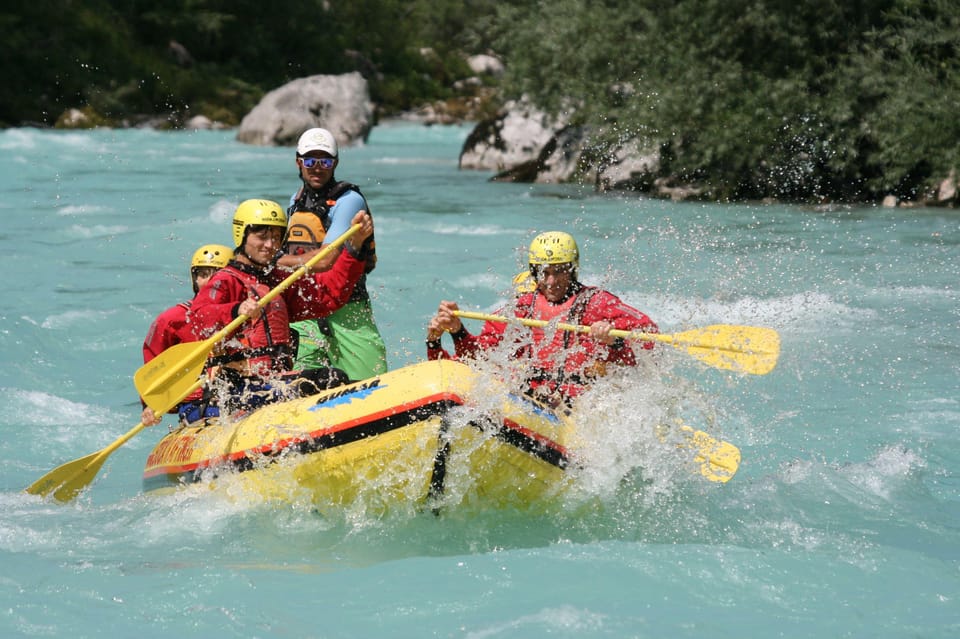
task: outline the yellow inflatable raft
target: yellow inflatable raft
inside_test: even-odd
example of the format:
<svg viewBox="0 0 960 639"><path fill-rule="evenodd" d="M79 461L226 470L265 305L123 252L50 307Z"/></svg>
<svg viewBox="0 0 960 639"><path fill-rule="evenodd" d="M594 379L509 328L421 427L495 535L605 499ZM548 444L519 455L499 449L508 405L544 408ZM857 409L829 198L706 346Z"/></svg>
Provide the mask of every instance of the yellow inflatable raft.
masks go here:
<svg viewBox="0 0 960 639"><path fill-rule="evenodd" d="M370 379L310 397L268 405L233 423L211 423L180 427L164 437L149 454L143 476L145 492L202 482L214 486L226 479L267 499L308 500L321 511L363 500L387 507L402 504L417 506L479 501L485 505L530 504L561 491L567 481L568 447L575 431L566 417L527 398L507 393L492 393L478 385L478 377L466 364L450 361L430 361L401 368Z"/></svg>

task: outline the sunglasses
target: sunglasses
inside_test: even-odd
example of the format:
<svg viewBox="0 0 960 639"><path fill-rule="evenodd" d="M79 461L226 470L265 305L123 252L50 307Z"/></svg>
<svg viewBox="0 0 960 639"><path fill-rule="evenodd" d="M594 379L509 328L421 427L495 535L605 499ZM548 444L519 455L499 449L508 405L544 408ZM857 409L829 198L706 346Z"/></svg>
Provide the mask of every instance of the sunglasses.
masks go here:
<svg viewBox="0 0 960 639"><path fill-rule="evenodd" d="M322 169L332 169L335 163L335 158L325 158L303 157L301 159L302 165L306 168L310 169L318 166Z"/></svg>

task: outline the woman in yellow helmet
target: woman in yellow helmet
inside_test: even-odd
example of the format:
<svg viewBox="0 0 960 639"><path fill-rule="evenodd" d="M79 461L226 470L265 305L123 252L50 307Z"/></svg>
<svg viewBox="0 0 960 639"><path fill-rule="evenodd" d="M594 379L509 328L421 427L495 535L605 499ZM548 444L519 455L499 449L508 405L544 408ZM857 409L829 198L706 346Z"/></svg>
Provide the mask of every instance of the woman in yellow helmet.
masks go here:
<svg viewBox="0 0 960 639"><path fill-rule="evenodd" d="M187 326L187 313L193 301L188 300L169 308L158 315L149 328L143 344L143 358L145 364L173 345L194 340ZM234 252L229 247L217 244L208 244L197 249L191 258L190 273L194 295L220 269L227 265ZM204 416L198 410L196 415L192 420L184 413L192 413L202 396L202 391L198 390L183 400L179 406L171 412L178 412L183 420L194 421ZM142 423L149 426L159 423L163 418L155 414L150 408L145 406L142 412Z"/></svg>
<svg viewBox="0 0 960 639"><path fill-rule="evenodd" d="M579 249L573 237L563 232L554 231L538 235L529 246L529 272L536 286L534 290L520 293L511 308L503 309L497 314L513 314L517 317L590 326L589 333L534 328L512 344L514 358L530 360L534 373L526 380L532 393L552 403L572 401L592 379L604 373L607 364L632 366L636 364L636 356L630 345L609 335L613 329L656 333L658 327L647 315L627 305L612 293L582 284L578 279ZM471 335L454 312L459 309L455 302L443 300L428 326L427 347L429 359L450 358L439 342L444 331L452 334L457 357L476 357L481 351L498 346L504 339L505 323L486 321L479 335ZM653 342L642 342L641 349L653 348Z"/></svg>
<svg viewBox="0 0 960 639"><path fill-rule="evenodd" d="M363 242L374 233L370 215L360 211L351 220L361 228L351 236L329 270L314 272L297 280L261 310L257 301L289 276L290 271L276 266L287 224L287 216L278 203L267 200L247 200L238 207L233 217L234 259L203 287L192 305L189 318L195 339L205 340L242 314L249 317L234 336L224 342L212 361L219 366L218 374L226 383L227 390L221 398L221 408L231 412L285 397L311 394L346 382L349 378L341 371L332 367L293 372L294 346L291 339L290 322L327 316L349 300L355 285L366 269L362 253Z"/></svg>

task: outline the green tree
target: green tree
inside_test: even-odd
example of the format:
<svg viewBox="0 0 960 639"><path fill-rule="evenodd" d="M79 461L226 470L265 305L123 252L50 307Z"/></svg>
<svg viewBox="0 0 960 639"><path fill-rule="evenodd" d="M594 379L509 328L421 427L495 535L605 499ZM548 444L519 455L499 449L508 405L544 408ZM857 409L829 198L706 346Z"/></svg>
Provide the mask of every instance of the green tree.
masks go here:
<svg viewBox="0 0 960 639"><path fill-rule="evenodd" d="M812 0L800 3L781 0L656 0L589 2L582 0L534 3L517 2L501 7L500 24L509 26L498 42L510 70L507 87L512 96L526 95L551 112L573 111L576 123L589 126L599 152L626 139L636 139L641 147L659 146L662 155L661 176L702 185L714 199L772 197L795 200L875 198L890 190L912 195L956 164L957 136L952 124L939 125L957 102L957 3L946 0Z"/></svg>
<svg viewBox="0 0 960 639"><path fill-rule="evenodd" d="M0 41L0 65L5 77L5 90L0 105L0 123L11 125L26 120L38 123L51 123L66 107L82 105L86 87L93 85L108 86L117 78L129 75L135 66L125 52L130 33L115 18L107 0L93 0L83 3L48 0L10 0L0 12L0 25L5 35Z"/></svg>
<svg viewBox="0 0 960 639"><path fill-rule="evenodd" d="M844 125L836 129L838 145L850 150L853 157L843 159L835 169L839 173L855 168L858 172L848 178L861 180L866 194L892 193L907 199L928 194L938 181L960 165L960 123L955 106L960 103L960 6L953 0L901 1L887 13L883 27L869 33L832 76L836 93L855 97L838 120Z"/></svg>
<svg viewBox="0 0 960 639"><path fill-rule="evenodd" d="M273 0L268 6L258 0L169 0L161 3L144 0L11 0L0 12L0 24L9 36L0 41L0 62L11 90L0 95L0 124L14 125L27 121L50 125L65 108L89 106L114 120L142 114L201 112L235 124L263 93L297 77L321 73L334 74L357 70L367 77L374 98L388 113L450 94L450 84L466 72L458 42L483 39L467 17L468 8L484 7L492 15L494 4L483 1L464 6L448 0L436 2L389 0ZM180 64L171 53L172 41L188 50L192 63ZM438 55L424 57L419 50L432 45Z"/></svg>

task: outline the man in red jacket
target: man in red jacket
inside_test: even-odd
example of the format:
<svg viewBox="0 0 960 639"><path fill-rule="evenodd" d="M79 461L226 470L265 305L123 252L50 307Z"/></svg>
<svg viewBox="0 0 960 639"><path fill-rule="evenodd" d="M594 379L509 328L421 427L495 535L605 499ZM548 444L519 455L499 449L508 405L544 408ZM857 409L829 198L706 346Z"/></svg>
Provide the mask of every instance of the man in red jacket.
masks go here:
<svg viewBox="0 0 960 639"><path fill-rule="evenodd" d="M210 279L195 298L188 317L195 340L207 339L242 314L250 317L235 334L223 341L211 360L221 384L213 383L214 387L227 386L220 398L221 409L230 412L253 409L264 403L284 398L307 395L348 382L346 374L337 368L322 368L299 371L291 371L296 348L291 338L290 323L306 319L324 317L343 306L350 298L355 285L366 269L361 250L364 241L373 234L373 222L368 214L358 211L351 224L360 224L360 229L349 238L330 269L303 275L261 310L257 301L288 277L291 271L276 265L287 224L286 214L276 201L248 200L238 206L233 218L234 259Z"/></svg>
<svg viewBox="0 0 960 639"><path fill-rule="evenodd" d="M590 326L589 334L546 328L532 328L529 333L521 333L511 344L513 358L528 361L533 370L526 380L532 395L555 405L561 401L569 404L591 380L606 373L606 365L636 365L634 349L623 340L609 335L612 329L657 333L657 326L648 316L624 303L613 294L598 288L583 285L578 279L579 250L573 237L566 233L554 231L538 235L529 246L529 270L536 284L535 290L520 293L511 308L497 314L512 313L515 317ZM440 345L443 332L451 332L457 357L475 358L481 351L498 346L504 340L506 323L486 321L479 335L471 335L454 312L459 309L455 302L443 301L428 326L427 347L429 360L452 357ZM654 342L640 342L640 348L651 349Z"/></svg>
<svg viewBox="0 0 960 639"><path fill-rule="evenodd" d="M192 341L192 337L186 329L187 316L192 300L187 300L167 309L158 316L150 326L142 347L144 364L149 362L169 347L185 341ZM226 266L232 255L232 250L225 245L210 244L202 246L196 250L191 260L190 273L194 295L210 279L218 269ZM202 397L202 390L198 389L182 401L179 406L171 411L179 414L181 421L192 422L206 416L203 409L199 408L199 402ZM152 426L162 422L162 415L156 415L150 407L144 406L140 420L144 425Z"/></svg>

